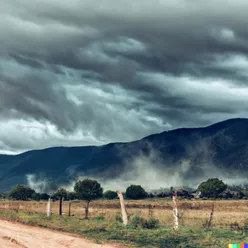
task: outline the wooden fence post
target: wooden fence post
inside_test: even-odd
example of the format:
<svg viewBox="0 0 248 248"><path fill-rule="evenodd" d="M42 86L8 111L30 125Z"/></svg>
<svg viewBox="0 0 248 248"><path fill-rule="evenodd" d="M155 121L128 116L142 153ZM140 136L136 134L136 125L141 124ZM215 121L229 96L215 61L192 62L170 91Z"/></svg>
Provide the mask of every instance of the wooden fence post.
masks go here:
<svg viewBox="0 0 248 248"><path fill-rule="evenodd" d="M179 226L178 214L177 201L177 193L176 190L173 196L173 201L174 205L173 210L173 214L175 219L174 226L174 230L177 230Z"/></svg>
<svg viewBox="0 0 248 248"><path fill-rule="evenodd" d="M60 196L59 205L59 215L62 216L62 204L63 198L64 197Z"/></svg>
<svg viewBox="0 0 248 248"><path fill-rule="evenodd" d="M123 194L118 190L116 191L118 196L120 200L121 209L123 224L126 226L128 223L128 219L126 210L124 202Z"/></svg>
<svg viewBox="0 0 248 248"><path fill-rule="evenodd" d="M51 215L51 198L49 197L47 205L47 216L50 217Z"/></svg>
<svg viewBox="0 0 248 248"><path fill-rule="evenodd" d="M70 199L69 203L68 216L71 216L71 201Z"/></svg>

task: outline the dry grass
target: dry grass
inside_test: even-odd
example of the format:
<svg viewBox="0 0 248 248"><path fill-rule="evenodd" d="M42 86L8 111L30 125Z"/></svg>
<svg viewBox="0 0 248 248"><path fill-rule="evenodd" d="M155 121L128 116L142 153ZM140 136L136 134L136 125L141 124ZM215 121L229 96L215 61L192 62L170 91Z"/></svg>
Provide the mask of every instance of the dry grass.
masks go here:
<svg viewBox="0 0 248 248"><path fill-rule="evenodd" d="M132 217L130 223L126 227L115 217L121 215L119 201L96 201L91 203L90 214L90 220L84 220L84 202L80 201L73 201L71 210L74 216L68 217L67 215L69 202L64 202L63 212L64 216L58 216L59 210L59 202L52 202L52 208L53 214L50 218L45 215L47 202L0 201L0 218L8 220L20 222L26 224L79 234L87 238L91 239L96 243L104 241L119 242L129 247L164 248L172 247L183 248L203 248L207 247L216 248L223 248L227 247L229 243L248 243L247 225L243 223L248 220L248 201L240 200L232 200L228 201L220 200L216 201L215 210L213 218L212 229L207 230L204 225L209 218L211 211L212 201L207 201L199 200L191 201L181 200L179 203L179 210L180 222L179 229L176 233L172 228L174 221L171 201L161 200L156 201L154 200L134 201L126 201L128 214ZM133 220L139 216L146 218L151 215L160 221L158 228L148 229L139 227L137 228L132 224ZM149 211L149 205L154 206Z"/></svg>
<svg viewBox="0 0 248 248"><path fill-rule="evenodd" d="M215 203L215 210L212 225L213 229L229 229L232 223L236 223L243 227L245 219L248 215L248 200L217 200ZM173 206L173 202L160 200L156 201L142 200L140 201L126 201L126 204L128 215L139 216L146 218L152 215L154 218L159 220L162 225L173 226L173 214L172 210ZM197 227L201 228L209 218L211 210L212 201L208 200L180 200L178 205L180 220L180 224L189 227ZM120 205L118 200L106 201L99 200L92 203L89 212L89 217L92 218L102 216L106 219L111 219L121 215ZM0 201L0 210L9 210L30 212L45 213L47 202L37 202L11 201L5 200L7 201ZM84 201L73 201L71 208L71 215L82 218L84 215ZM52 211L56 216L59 212L59 202L52 202L51 206ZM68 210L69 202L63 202L63 214L67 216ZM149 211L149 205L151 206Z"/></svg>

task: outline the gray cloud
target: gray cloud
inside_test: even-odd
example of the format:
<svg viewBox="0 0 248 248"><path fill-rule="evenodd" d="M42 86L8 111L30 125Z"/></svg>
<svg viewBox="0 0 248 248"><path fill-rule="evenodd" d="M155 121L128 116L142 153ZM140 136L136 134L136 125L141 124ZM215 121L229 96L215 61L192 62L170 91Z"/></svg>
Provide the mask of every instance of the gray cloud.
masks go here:
<svg viewBox="0 0 248 248"><path fill-rule="evenodd" d="M244 0L229 2L222 0L205 2L201 1L185 0L170 1L154 0L145 2L140 0L134 2L106 0L100 2L72 0L71 2L30 0L19 1L13 0L8 2L0 0L0 152L18 152L30 149L58 145L98 145L113 141L128 141L138 139L149 134L184 126L200 126L234 117L247 117L248 81L248 50L247 11L248 3Z"/></svg>

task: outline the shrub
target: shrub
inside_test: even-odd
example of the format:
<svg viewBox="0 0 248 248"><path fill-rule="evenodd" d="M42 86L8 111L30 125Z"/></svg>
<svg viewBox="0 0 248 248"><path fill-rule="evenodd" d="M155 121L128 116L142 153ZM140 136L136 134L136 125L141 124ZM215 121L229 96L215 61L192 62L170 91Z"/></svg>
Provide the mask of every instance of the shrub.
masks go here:
<svg viewBox="0 0 248 248"><path fill-rule="evenodd" d="M158 194L157 193L157 197L162 198L170 196L169 195L163 192L162 192Z"/></svg>
<svg viewBox="0 0 248 248"><path fill-rule="evenodd" d="M248 234L248 217L246 220L245 218L243 229L246 234Z"/></svg>
<svg viewBox="0 0 248 248"><path fill-rule="evenodd" d="M46 193L41 193L40 196L40 200L48 200L50 196Z"/></svg>
<svg viewBox="0 0 248 248"><path fill-rule="evenodd" d="M103 216L98 216L92 219L93 220L100 221L104 221L105 219L105 217Z"/></svg>
<svg viewBox="0 0 248 248"><path fill-rule="evenodd" d="M121 222L122 224L122 217L120 216L116 216L116 220L117 222Z"/></svg>
<svg viewBox="0 0 248 248"><path fill-rule="evenodd" d="M67 195L66 200L73 200L77 199L77 196L75 192L67 192Z"/></svg>
<svg viewBox="0 0 248 248"><path fill-rule="evenodd" d="M144 189L139 185L133 185L129 186L126 190L126 197L130 198L131 199L142 199L146 197L146 193Z"/></svg>
<svg viewBox="0 0 248 248"><path fill-rule="evenodd" d="M152 218L147 219L149 220L145 220L142 226L143 228L150 229L154 229L159 227L159 220Z"/></svg>
<svg viewBox="0 0 248 248"><path fill-rule="evenodd" d="M105 192L104 191L103 198L110 200L114 199L118 199L116 198L118 197L116 192L114 191L109 190Z"/></svg>
<svg viewBox="0 0 248 248"><path fill-rule="evenodd" d="M32 200L39 201L40 201L40 194L35 192L34 193L33 192L31 196Z"/></svg>
<svg viewBox="0 0 248 248"><path fill-rule="evenodd" d="M198 187L198 191L200 191L204 197L213 198L217 198L222 192L226 190L227 186L227 185L222 182L224 181L217 179L219 178L210 178L205 182L201 183Z"/></svg>
<svg viewBox="0 0 248 248"><path fill-rule="evenodd" d="M131 220L130 225L131 223L131 226L135 228L142 227L142 225L144 221L144 219L142 217L138 216L134 216Z"/></svg>
<svg viewBox="0 0 248 248"><path fill-rule="evenodd" d="M131 222L131 226L134 228L139 228L150 229L154 229L159 227L159 221L153 218L150 218L147 220L139 216L134 216L134 218L132 218Z"/></svg>
<svg viewBox="0 0 248 248"><path fill-rule="evenodd" d="M235 231L237 231L241 229L238 223L236 222L232 223L230 225L230 230Z"/></svg>
<svg viewBox="0 0 248 248"><path fill-rule="evenodd" d="M10 196L8 197L18 200L30 200L32 198L32 194L36 192L35 191L29 187L22 185L17 184L15 188L10 191L8 195Z"/></svg>

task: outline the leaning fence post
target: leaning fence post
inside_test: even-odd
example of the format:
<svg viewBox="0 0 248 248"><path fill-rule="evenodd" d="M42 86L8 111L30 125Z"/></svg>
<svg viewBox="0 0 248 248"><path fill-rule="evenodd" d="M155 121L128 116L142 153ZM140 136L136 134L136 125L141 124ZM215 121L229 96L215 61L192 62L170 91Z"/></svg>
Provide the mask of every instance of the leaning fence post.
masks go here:
<svg viewBox="0 0 248 248"><path fill-rule="evenodd" d="M212 206L212 207L209 220L208 222L207 229L210 229L212 224L212 222L214 211L215 204L213 201Z"/></svg>
<svg viewBox="0 0 248 248"><path fill-rule="evenodd" d="M126 226L128 224L128 220L127 213L124 202L123 194L118 190L116 191L118 196L120 200L121 209L123 224Z"/></svg>

